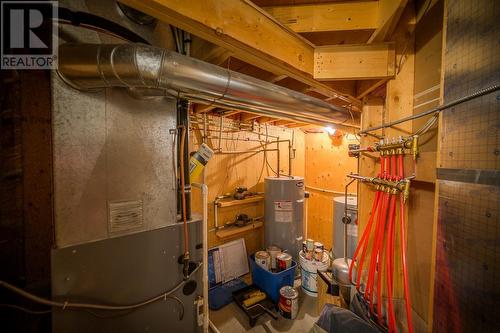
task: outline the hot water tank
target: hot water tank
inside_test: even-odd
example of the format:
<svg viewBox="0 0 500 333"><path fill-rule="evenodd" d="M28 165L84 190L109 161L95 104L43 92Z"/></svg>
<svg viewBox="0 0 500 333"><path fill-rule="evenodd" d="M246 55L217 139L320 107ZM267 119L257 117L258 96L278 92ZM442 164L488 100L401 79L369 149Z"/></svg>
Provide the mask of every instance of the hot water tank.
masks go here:
<svg viewBox="0 0 500 333"><path fill-rule="evenodd" d="M342 220L345 212L345 196L334 198L333 235L333 250L335 258L344 258L344 224ZM357 245L358 228L357 223L357 197L353 196L347 196L347 215L351 221L347 226L347 258L352 258Z"/></svg>
<svg viewBox="0 0 500 333"><path fill-rule="evenodd" d="M265 239L266 247L270 245L277 245L297 260L299 250L301 249L303 238L304 200L304 177L285 177L265 177Z"/></svg>

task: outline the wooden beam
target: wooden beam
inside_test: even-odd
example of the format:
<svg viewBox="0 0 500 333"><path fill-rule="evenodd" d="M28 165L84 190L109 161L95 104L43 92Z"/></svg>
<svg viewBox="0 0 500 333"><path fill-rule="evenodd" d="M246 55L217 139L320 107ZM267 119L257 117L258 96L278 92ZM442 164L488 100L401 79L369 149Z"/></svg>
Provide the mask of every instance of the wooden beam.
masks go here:
<svg viewBox="0 0 500 333"><path fill-rule="evenodd" d="M219 46L215 45L195 36L192 36L191 56L200 60L220 66L226 62L233 54L229 51Z"/></svg>
<svg viewBox="0 0 500 333"><path fill-rule="evenodd" d="M294 68L307 73L312 72L313 64L313 46L305 40L294 34L283 26L279 24L258 7L249 1L239 0L229 0L223 1L215 0L191 1L188 5L185 1L167 0L120 0L124 3L139 10L215 44L222 46L240 56L244 53L248 53L255 60L263 62L267 56L286 63Z"/></svg>
<svg viewBox="0 0 500 333"><path fill-rule="evenodd" d="M295 122L290 120L277 120L279 121L275 121L273 125L276 126L284 126L292 124L296 123Z"/></svg>
<svg viewBox="0 0 500 333"><path fill-rule="evenodd" d="M273 16L280 22L294 31L302 33L309 32L338 31L373 29L377 29L377 19L378 3L374 1L362 1L358 2L294 5L271 7L264 7L265 10Z"/></svg>
<svg viewBox="0 0 500 333"><path fill-rule="evenodd" d="M383 78L385 79L380 79L368 80L358 81L357 88L357 93L356 98L361 99L363 98L384 84L390 79L388 78Z"/></svg>
<svg viewBox="0 0 500 333"><path fill-rule="evenodd" d="M216 0L193 1L186 5L184 1L170 0L119 0L127 5L175 26L212 43L225 48L237 58L277 75L285 75L315 88L322 94L328 97L341 94L313 78L314 58L314 46L308 41L281 24L268 13L247 0L228 0L224 1ZM360 107L361 101L340 96L348 102Z"/></svg>
<svg viewBox="0 0 500 333"><path fill-rule="evenodd" d="M234 110L223 114L224 117L228 117L236 115L242 112L243 111Z"/></svg>
<svg viewBox="0 0 500 333"><path fill-rule="evenodd" d="M262 116L257 118L257 122L262 123L260 124L264 124L272 122L277 120L277 119L272 117Z"/></svg>
<svg viewBox="0 0 500 333"><path fill-rule="evenodd" d="M274 83L284 80L286 77L287 79L287 75L277 75L273 77L269 80L269 82Z"/></svg>
<svg viewBox="0 0 500 333"><path fill-rule="evenodd" d="M213 105L195 104L194 107L194 113L206 113L211 111L217 107Z"/></svg>
<svg viewBox="0 0 500 333"><path fill-rule="evenodd" d="M317 47L315 50L315 61L314 78L320 80L366 79L392 77L395 73L395 50L394 43L379 43L367 45L337 45Z"/></svg>
<svg viewBox="0 0 500 333"><path fill-rule="evenodd" d="M378 0L378 16L377 27L376 29L368 41L368 43L379 42L385 41L387 37L391 35L395 28L409 0Z"/></svg>
<svg viewBox="0 0 500 333"><path fill-rule="evenodd" d="M262 116L260 115L258 115L246 112L241 115L241 121L244 122L250 121L258 118Z"/></svg>
<svg viewBox="0 0 500 333"><path fill-rule="evenodd" d="M310 124L302 123L297 123L293 124L287 125L287 127L292 128L296 128L306 126Z"/></svg>

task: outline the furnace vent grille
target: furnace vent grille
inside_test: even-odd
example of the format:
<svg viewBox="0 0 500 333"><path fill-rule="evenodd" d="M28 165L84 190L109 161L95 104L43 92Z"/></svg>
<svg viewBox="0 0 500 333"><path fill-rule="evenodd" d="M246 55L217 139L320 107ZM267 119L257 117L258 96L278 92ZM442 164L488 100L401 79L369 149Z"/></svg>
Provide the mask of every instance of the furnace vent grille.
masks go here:
<svg viewBox="0 0 500 333"><path fill-rule="evenodd" d="M143 226L143 204L142 200L138 200L134 201L120 201L108 202L108 229L110 233L114 233L126 231L135 229L139 228Z"/></svg>

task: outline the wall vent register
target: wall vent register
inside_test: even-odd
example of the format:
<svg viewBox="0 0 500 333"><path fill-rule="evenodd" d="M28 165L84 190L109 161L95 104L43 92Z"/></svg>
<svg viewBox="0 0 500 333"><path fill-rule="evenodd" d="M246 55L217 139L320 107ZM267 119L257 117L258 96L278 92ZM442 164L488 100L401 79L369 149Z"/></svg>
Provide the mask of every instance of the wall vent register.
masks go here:
<svg viewBox="0 0 500 333"><path fill-rule="evenodd" d="M143 204L142 200L134 200L132 201L112 201L108 202L108 231L111 233L118 233L135 229L143 227Z"/></svg>

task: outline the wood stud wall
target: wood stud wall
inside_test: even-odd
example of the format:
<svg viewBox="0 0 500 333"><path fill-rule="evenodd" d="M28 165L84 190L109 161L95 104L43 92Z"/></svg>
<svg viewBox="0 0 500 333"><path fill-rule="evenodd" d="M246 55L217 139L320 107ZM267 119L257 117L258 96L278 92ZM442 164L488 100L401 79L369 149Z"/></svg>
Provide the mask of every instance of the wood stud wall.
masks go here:
<svg viewBox="0 0 500 333"><path fill-rule="evenodd" d="M264 228L259 228L233 237L221 239L215 235L214 224L214 201L216 196L226 193L233 193L236 186L246 186L252 191L264 191L264 177L269 176L275 176L272 170L265 164L263 153L250 154L224 155L215 154L205 168L205 179L209 189L208 207L209 221L209 248L235 239L243 237L249 254L264 248ZM295 144L295 157L292 161L292 174L296 176L304 176L304 133L298 129L291 129L268 125L268 135L279 136L282 140L291 139L293 133ZM233 220L237 214L244 213L251 217L264 216L264 201L260 202L219 209L219 225ZM262 148L257 142L229 141L223 140L221 146L223 150L254 150ZM223 136L242 139L248 138L265 140L265 125L260 125L260 136L246 132L223 133ZM280 169L282 173L288 174L288 143L280 143ZM200 126L194 125L191 134L191 151L196 151L202 141L202 131ZM192 191L193 212L201 212L201 193L196 189ZM268 161L271 167L276 170L276 152L268 152ZM208 133L209 136L218 136L218 127L212 124ZM208 145L213 148L218 148L218 140L214 138L207 141ZM224 118L224 126L239 123L231 119ZM209 115L208 119L218 124L219 118ZM270 144L268 148L276 148L276 144ZM260 124L255 124L256 130Z"/></svg>
<svg viewBox="0 0 500 333"><path fill-rule="evenodd" d="M428 96L422 96L421 92L429 89L440 83L440 73L441 45L440 38L442 19L439 13L442 6L433 6L424 29L415 30L414 14L410 7L406 9L392 38L396 42L396 78L388 81L385 102L382 98L370 97L365 98L362 116L362 128L367 128L424 111L423 107L414 108L415 103L433 99L434 92L430 92ZM429 306L432 260L432 235L434 216L434 202L436 155L436 131L420 139L420 154L416 167L417 178L412 183L410 198L406 212L408 229L407 244L408 248L409 278L413 310L414 324L416 332L424 332L430 329L429 318ZM375 193L371 187L362 184L359 189L360 233L366 225ZM419 129L428 118L398 125L371 133L389 137L401 135L405 136ZM364 154L360 159L360 175L375 176L379 169L378 154ZM396 263L395 298L403 298L402 271L399 259ZM405 175L413 174L414 166L411 156L406 156L405 161ZM362 138L363 146L373 144L377 139L371 136L366 136ZM403 304L398 302L401 324L405 325ZM436 104L430 102L427 109ZM415 38L418 39L414 50ZM396 253L400 251L397 244Z"/></svg>
<svg viewBox="0 0 500 333"><path fill-rule="evenodd" d="M343 192L347 180L346 175L350 173L355 173L357 169L357 159L348 157L348 144L357 142L353 134L348 134L338 137L331 137L325 132L321 131L320 133L307 133L305 140L305 175L306 185L329 190ZM327 193L316 190L305 188L311 195L306 201L307 207L307 237L322 242L328 250L333 247L333 219L334 209L333 198L342 195L338 194ZM356 185L354 182L349 188L349 192L356 192Z"/></svg>

